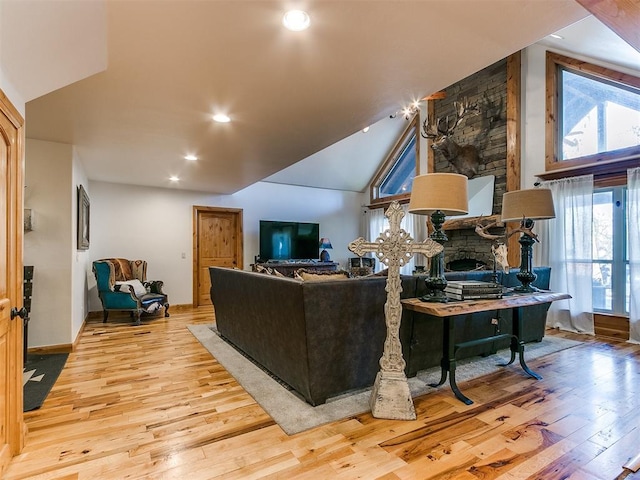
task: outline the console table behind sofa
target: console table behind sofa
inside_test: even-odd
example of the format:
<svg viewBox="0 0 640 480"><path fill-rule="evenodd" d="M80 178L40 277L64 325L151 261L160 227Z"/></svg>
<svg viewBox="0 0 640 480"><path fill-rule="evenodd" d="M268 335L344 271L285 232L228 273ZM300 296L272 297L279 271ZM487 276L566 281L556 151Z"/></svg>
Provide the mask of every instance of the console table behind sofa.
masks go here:
<svg viewBox="0 0 640 480"><path fill-rule="evenodd" d="M415 376L419 370L440 364L442 351L441 340L443 333L443 323L439 318L414 311L411 333L401 329L401 339L404 357L407 364L405 372L408 377ZM499 312L493 311L478 312L456 317L456 343L493 335L499 331L503 333L512 333L512 312L507 310ZM523 308L522 313L524 323L521 339L526 343L534 341L539 342L543 339L546 326L546 315L551 303L544 303ZM462 280L492 281L492 271L486 270L446 272L447 281ZM488 345L479 345L466 349L459 358L495 353L499 349L509 347L510 341L506 339ZM543 290L549 289L551 267L535 267L533 271L538 276L532 285ZM509 273L499 272L498 280L504 287L513 287L519 285L516 275L519 269L511 269ZM424 275L419 275L416 290L416 297L424 296L427 292Z"/></svg>

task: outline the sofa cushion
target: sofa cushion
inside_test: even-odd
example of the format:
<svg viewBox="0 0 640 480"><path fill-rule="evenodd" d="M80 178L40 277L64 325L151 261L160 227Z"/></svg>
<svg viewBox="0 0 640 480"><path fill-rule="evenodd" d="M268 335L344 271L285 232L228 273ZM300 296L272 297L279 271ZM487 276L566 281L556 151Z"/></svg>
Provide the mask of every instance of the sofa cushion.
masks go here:
<svg viewBox="0 0 640 480"><path fill-rule="evenodd" d="M350 278L349 273L345 271L341 270L333 271L316 271L304 269L298 269L295 273L294 278L305 281L329 281L333 280L346 279Z"/></svg>
<svg viewBox="0 0 640 480"><path fill-rule="evenodd" d="M350 270L350 276L353 277L358 277L371 275L373 272L373 267L368 267L364 266L366 267L351 267Z"/></svg>

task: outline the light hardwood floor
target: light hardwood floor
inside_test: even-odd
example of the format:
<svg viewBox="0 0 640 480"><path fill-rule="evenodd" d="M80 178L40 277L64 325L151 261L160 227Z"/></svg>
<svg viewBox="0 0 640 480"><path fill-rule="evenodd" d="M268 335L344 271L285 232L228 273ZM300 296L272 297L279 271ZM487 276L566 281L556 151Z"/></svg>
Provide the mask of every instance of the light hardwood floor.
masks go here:
<svg viewBox="0 0 640 480"><path fill-rule="evenodd" d="M78 479L246 479L257 478L290 479L446 479L467 480L490 479L639 479L640 475L623 471L622 465L640 452L640 345L548 331L553 334L586 340L583 345L530 362L530 366L545 377L541 382L526 378L518 367L511 367L461 386L476 403L468 407L455 399L448 388L416 399L417 421L375 420L368 413L288 437L185 328L190 324L213 323L211 307L172 313L171 318L154 317L135 328L127 316L110 315L110 323L91 320L42 408L24 415L29 431L24 452L13 460L6 474L6 480L29 478L65 480Z"/></svg>

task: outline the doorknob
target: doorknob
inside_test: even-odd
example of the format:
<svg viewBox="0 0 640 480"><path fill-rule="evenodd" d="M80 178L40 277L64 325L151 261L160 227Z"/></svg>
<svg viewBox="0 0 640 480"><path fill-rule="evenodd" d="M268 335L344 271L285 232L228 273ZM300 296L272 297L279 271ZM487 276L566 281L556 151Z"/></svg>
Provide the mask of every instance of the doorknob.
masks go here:
<svg viewBox="0 0 640 480"><path fill-rule="evenodd" d="M23 319L27 317L27 311L23 306L19 311L17 308L13 307L12 306L10 314L12 321L15 317L19 316Z"/></svg>

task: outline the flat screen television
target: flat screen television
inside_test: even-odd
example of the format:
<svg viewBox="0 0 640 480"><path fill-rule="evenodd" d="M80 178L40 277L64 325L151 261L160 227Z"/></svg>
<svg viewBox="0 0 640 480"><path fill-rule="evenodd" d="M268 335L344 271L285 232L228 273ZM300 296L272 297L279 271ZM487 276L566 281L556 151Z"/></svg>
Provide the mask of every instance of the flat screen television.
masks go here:
<svg viewBox="0 0 640 480"><path fill-rule="evenodd" d="M260 223L260 259L264 261L271 260L306 260L317 259L319 255L319 224L315 223L261 220Z"/></svg>

